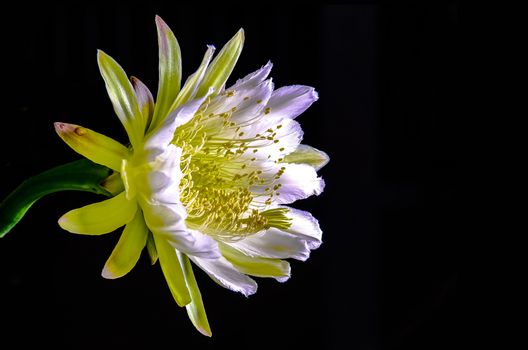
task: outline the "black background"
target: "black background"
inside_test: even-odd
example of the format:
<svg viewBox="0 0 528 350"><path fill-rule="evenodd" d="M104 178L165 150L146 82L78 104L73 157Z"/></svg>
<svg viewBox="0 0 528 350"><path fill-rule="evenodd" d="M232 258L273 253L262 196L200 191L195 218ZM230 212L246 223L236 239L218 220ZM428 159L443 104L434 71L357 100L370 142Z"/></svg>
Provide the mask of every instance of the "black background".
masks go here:
<svg viewBox="0 0 528 350"><path fill-rule="evenodd" d="M60 193L41 200L9 235L0 241L0 341L4 344L38 343L79 348L146 348L166 345L176 349L191 346L203 349L243 348L392 349L459 349L464 320L458 295L460 281L459 248L463 232L459 221L464 209L459 199L461 126L460 104L460 8L456 1L430 5L387 5L365 2L359 4L291 7L264 3L257 5L180 6L175 0L133 6L106 1L104 7L93 4L31 7L2 12L3 86L0 147L1 197L6 195L24 179L48 168L80 158L55 135L53 121L62 121L86 126L125 142L125 135L111 107L96 65L96 49L103 49L120 63L129 75L136 75L155 92L157 85L157 45L154 15L159 14L174 31L182 48L184 77L196 70L208 43L220 47L242 26L246 32L246 45L232 77L239 78L271 60L275 85L305 84L316 87L321 99L299 118L305 132L304 142L326 151L332 160L321 172L328 186L321 196L296 203L296 207L311 211L321 222L325 242L306 263L292 262L292 279L285 284L259 279L259 292L248 299L219 287L200 271L197 275L213 332L213 339L202 337L172 299L158 265L151 267L144 255L130 274L114 282L100 278L100 271L119 236L115 233L95 238L68 234L57 226L56 219L69 210L101 199L94 194Z"/></svg>

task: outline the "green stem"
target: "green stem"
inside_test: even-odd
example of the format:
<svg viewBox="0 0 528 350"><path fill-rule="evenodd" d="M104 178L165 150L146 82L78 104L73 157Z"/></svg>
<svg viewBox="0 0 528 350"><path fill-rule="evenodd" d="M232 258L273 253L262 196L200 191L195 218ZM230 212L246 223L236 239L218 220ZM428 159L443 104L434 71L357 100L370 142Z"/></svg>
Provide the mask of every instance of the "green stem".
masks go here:
<svg viewBox="0 0 528 350"><path fill-rule="evenodd" d="M0 203L0 238L4 236L20 221L31 206L39 199L48 194L60 191L71 190L92 192L110 197L112 194L102 185L103 181L113 172L108 168L94 163L86 159L82 159L49 170L28 179L15 189L4 201Z"/></svg>

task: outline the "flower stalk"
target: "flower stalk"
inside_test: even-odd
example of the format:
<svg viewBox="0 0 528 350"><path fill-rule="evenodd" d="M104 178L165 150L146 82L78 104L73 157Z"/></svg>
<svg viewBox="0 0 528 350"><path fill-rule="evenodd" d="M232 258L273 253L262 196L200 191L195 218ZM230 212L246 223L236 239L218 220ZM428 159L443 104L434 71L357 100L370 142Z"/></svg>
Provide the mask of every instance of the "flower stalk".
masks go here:
<svg viewBox="0 0 528 350"><path fill-rule="evenodd" d="M112 197L112 185L109 187L110 182L107 182L105 188L105 182L112 173L112 170L104 166L97 164L86 159L82 159L49 170L28 179L19 186L0 203L0 237L4 237L24 216L34 203L46 195L61 191L80 191L91 192L109 197Z"/></svg>

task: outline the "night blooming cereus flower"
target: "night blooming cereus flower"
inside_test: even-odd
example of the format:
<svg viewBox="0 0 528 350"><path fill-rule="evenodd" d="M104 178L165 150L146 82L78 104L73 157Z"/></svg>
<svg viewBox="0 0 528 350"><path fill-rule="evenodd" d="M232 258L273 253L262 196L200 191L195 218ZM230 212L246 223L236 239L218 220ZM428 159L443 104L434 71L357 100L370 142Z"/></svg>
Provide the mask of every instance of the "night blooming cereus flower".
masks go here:
<svg viewBox="0 0 528 350"><path fill-rule="evenodd" d="M322 192L325 183L315 172L329 160L325 153L301 144L302 131L295 118L319 98L313 88L305 86L288 86L275 90L271 79L267 79L271 69L271 62L225 89L224 85L242 50L244 33L241 29L211 62L215 47L209 46L199 67L180 89L181 71L180 49L174 34L161 19L157 17L159 49L159 83L156 104L146 86L134 77L129 80L121 67L102 51L98 51L98 64L114 109L128 134L130 145L126 146L108 137L83 127L62 123L55 123L57 133L73 149L90 160L116 171L108 180L121 185L122 190L112 198L71 211L60 218L59 223L63 229L77 234L101 235L125 226L117 245L103 268L102 276L111 279L120 277L132 270L145 246L154 264L158 259L171 292L178 305L185 306L194 325L205 335L211 335L201 296L191 266L191 261L222 286L247 296L256 292L257 284L250 276L272 277L282 282L290 278L290 265L284 259L290 258L306 260L311 250L320 246L322 233L316 220L308 213L284 205Z"/></svg>

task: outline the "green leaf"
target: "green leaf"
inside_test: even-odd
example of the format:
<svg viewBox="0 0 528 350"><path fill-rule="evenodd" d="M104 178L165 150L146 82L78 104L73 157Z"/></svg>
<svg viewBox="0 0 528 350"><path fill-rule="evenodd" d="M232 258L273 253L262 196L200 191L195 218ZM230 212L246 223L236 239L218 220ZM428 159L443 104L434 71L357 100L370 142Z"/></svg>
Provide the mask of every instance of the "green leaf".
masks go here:
<svg viewBox="0 0 528 350"><path fill-rule="evenodd" d="M315 170L319 170L327 164L329 160L329 156L324 152L307 145L300 144L295 151L285 156L282 163L289 163L306 164L312 166Z"/></svg>
<svg viewBox="0 0 528 350"><path fill-rule="evenodd" d="M170 109L180 90L181 78L181 69L182 69L180 48L176 38L171 30L163 20L158 16L156 16L156 22L158 33L159 57L159 79L158 90L153 119L150 127L150 131L154 130L157 126L161 124L166 117L171 111Z"/></svg>
<svg viewBox="0 0 528 350"><path fill-rule="evenodd" d="M216 95L224 85L234 68L242 50L244 42L244 30L240 29L230 41L226 44L215 58L209 67L195 97L201 97L205 95L211 87L214 89Z"/></svg>
<svg viewBox="0 0 528 350"><path fill-rule="evenodd" d="M26 180L7 197L4 201L0 203L0 238L5 235L22 219L25 214L34 203L45 195L60 191L71 190L92 192L110 197L112 194L105 189L101 184L113 171L109 168L94 163L85 159L83 159L54 168Z"/></svg>
<svg viewBox="0 0 528 350"><path fill-rule="evenodd" d="M187 286L191 296L191 301L186 307L187 313L193 324L199 332L211 338L212 333L209 325L202 298L199 288L192 269L192 265L188 257L184 254L178 251L178 257L181 264Z"/></svg>

